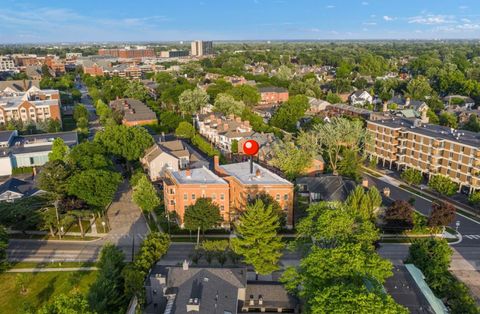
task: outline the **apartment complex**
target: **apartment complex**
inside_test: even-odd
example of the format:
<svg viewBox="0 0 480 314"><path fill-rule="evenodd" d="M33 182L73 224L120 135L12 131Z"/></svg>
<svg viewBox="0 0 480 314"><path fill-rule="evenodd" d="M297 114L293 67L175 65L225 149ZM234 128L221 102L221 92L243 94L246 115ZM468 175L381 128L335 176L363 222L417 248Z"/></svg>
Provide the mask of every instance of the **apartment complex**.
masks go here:
<svg viewBox="0 0 480 314"><path fill-rule="evenodd" d="M249 121L242 121L242 119L233 115L224 116L218 113L209 113L207 114L197 115L196 119L196 123L200 134L207 138L207 139L224 152L231 153L232 151L232 145L235 140L238 142L244 138L253 135L254 133Z"/></svg>
<svg viewBox="0 0 480 314"><path fill-rule="evenodd" d="M170 50L166 51L161 51L160 53L160 57L163 58L175 58L188 57L189 55L189 51L187 50Z"/></svg>
<svg viewBox="0 0 480 314"><path fill-rule="evenodd" d="M476 133L463 130L457 130L442 126L422 123L421 119L405 119L393 118L386 120L367 121L367 129L373 136L373 142L367 148L368 153L382 161L384 166L387 161L390 168L396 164L397 169L415 168L430 177L438 174L448 176L461 187L468 187L470 192L480 189L480 136Z"/></svg>
<svg viewBox="0 0 480 314"><path fill-rule="evenodd" d="M186 208L190 205L194 205L199 198L210 198L218 205L226 227L237 218L246 207L249 201L262 194L267 194L277 201L284 212L287 219L287 227L293 227L293 184L256 163L253 164L253 173L250 172L250 163L246 162L223 165L219 165L219 160L217 155L214 159L214 173L205 167L179 171L167 170L163 180L165 207L168 212L175 212L181 225L183 223L183 219Z"/></svg>
<svg viewBox="0 0 480 314"><path fill-rule="evenodd" d="M287 89L279 87L265 87L263 88L259 88L259 90L261 97L261 104L270 104L281 103L289 100L289 93Z"/></svg>
<svg viewBox="0 0 480 314"><path fill-rule="evenodd" d="M15 69L15 65L14 61L11 57L7 56L0 56L0 72L5 71L11 71Z"/></svg>
<svg viewBox="0 0 480 314"><path fill-rule="evenodd" d="M27 91L21 92L17 91L10 87L6 87L5 89L0 91L0 126L8 123L9 121L20 120L24 123L36 123L45 121L51 119L61 121L60 104L60 95L58 90L42 90L35 86L31 86Z"/></svg>
<svg viewBox="0 0 480 314"><path fill-rule="evenodd" d="M136 58L155 57L155 53L153 49L148 48L144 47L138 47L134 49L133 49L129 47L125 47L127 48L123 48L119 49L118 48L106 49L100 49L98 50L98 54L102 56L110 56L118 58Z"/></svg>
<svg viewBox="0 0 480 314"><path fill-rule="evenodd" d="M191 43L191 55L194 56L199 56L212 55L213 53L213 42L211 41L204 41L196 40Z"/></svg>
<svg viewBox="0 0 480 314"><path fill-rule="evenodd" d="M127 126L145 125L157 123L157 118L155 113L141 101L134 99L127 98L125 99L118 99L110 102L109 106L113 109L122 112L123 116L122 123Z"/></svg>

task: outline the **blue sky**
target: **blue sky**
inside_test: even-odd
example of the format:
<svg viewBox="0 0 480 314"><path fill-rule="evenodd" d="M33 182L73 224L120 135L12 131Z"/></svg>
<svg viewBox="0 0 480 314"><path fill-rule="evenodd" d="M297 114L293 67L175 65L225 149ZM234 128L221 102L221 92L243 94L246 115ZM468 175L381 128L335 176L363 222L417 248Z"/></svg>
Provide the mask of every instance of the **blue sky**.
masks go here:
<svg viewBox="0 0 480 314"><path fill-rule="evenodd" d="M207 0L116 0L56 0L42 1L0 0L0 43L112 41L170 41L200 39L223 40L314 39L401 39L480 38L480 0L342 0Z"/></svg>

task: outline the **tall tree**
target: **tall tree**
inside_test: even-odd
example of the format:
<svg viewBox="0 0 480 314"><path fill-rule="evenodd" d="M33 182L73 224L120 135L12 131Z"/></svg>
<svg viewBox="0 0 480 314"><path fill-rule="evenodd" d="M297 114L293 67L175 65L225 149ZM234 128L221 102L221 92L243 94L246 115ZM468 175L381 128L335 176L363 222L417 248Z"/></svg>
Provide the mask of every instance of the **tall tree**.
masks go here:
<svg viewBox="0 0 480 314"><path fill-rule="evenodd" d="M86 141L77 145L73 147L66 159L68 164L70 164L76 168L83 170L96 169L107 169L111 167L112 163L110 159L106 156L106 152L104 147L97 143L93 142Z"/></svg>
<svg viewBox="0 0 480 314"><path fill-rule="evenodd" d="M279 268L278 263L282 253L284 246L278 233L280 223L278 215L273 209L271 205L265 206L261 200L257 200L254 205L248 205L246 210L235 225L236 238L232 239L232 246L234 251L238 254L243 256L246 263L251 264L254 268L256 273L264 275L269 274Z"/></svg>
<svg viewBox="0 0 480 314"><path fill-rule="evenodd" d="M193 138L194 135L195 137L195 129L191 123L185 121L181 121L175 131L175 134L177 137L189 139Z"/></svg>
<svg viewBox="0 0 480 314"><path fill-rule="evenodd" d="M93 169L91 170L87 170L74 175L69 179L68 186L68 193L77 197L83 200L90 205L103 208L111 202L117 189L118 185L121 181L121 177L119 173L103 170L97 170Z"/></svg>
<svg viewBox="0 0 480 314"><path fill-rule="evenodd" d="M90 309L88 302L84 296L78 291L75 290L67 294L62 294L54 296L52 301L42 307L36 314L72 314L76 313L89 314L95 314Z"/></svg>
<svg viewBox="0 0 480 314"><path fill-rule="evenodd" d="M298 176L304 173L307 168L312 164L313 158L313 151L308 149L305 147L300 147L295 144L291 136L286 136L283 141L279 141L273 145L272 153L273 155L271 162L274 166L278 167L289 179L293 179Z"/></svg>
<svg viewBox="0 0 480 314"><path fill-rule="evenodd" d="M289 132L295 132L297 129L297 123L299 119L303 117L306 111L309 107L308 102L308 98L304 95L295 95L297 96L290 97L288 101L282 104L279 108L275 113L270 121L270 124L277 127L285 130Z"/></svg>
<svg viewBox="0 0 480 314"><path fill-rule="evenodd" d="M124 285L123 278L121 274L124 267L124 254L120 249L111 244L107 244L102 249L97 266L99 269L96 281L91 285L88 296L88 300L92 310L100 314L114 313L117 312L124 311L128 301L124 296Z"/></svg>
<svg viewBox="0 0 480 314"><path fill-rule="evenodd" d="M48 155L49 161L60 160L64 160L68 153L68 147L64 142L62 138L55 138L52 145L52 150Z"/></svg>
<svg viewBox="0 0 480 314"><path fill-rule="evenodd" d="M450 225L454 221L456 212L456 208L451 204L447 202L443 201L435 200L432 204L432 209L428 221L428 225L431 227L444 227Z"/></svg>
<svg viewBox="0 0 480 314"><path fill-rule="evenodd" d="M385 221L386 225L385 228L396 231L402 231L411 229L413 227L414 217L414 210L412 206L407 201L401 200L397 200L385 210Z"/></svg>
<svg viewBox="0 0 480 314"><path fill-rule="evenodd" d="M154 186L146 176L142 176L133 188L133 193L132 197L134 202L144 211L150 212L160 205L160 199Z"/></svg>
<svg viewBox="0 0 480 314"><path fill-rule="evenodd" d="M243 101L246 106L251 108L256 105L257 105L261 98L260 94L255 86L248 85L244 84L239 86L234 87L228 91L228 94L232 95L236 101Z"/></svg>
<svg viewBox="0 0 480 314"><path fill-rule="evenodd" d="M408 168L401 173L401 178L407 182L407 183L413 185L411 184L417 185L421 183L423 178L422 175L422 173L418 170L412 168Z"/></svg>
<svg viewBox="0 0 480 314"><path fill-rule="evenodd" d="M422 76L412 79L407 85L405 94L412 99L417 100L425 100L426 96L431 96L433 91L429 83L428 79Z"/></svg>
<svg viewBox="0 0 480 314"><path fill-rule="evenodd" d="M446 176L440 175L436 175L431 177L427 185L439 193L447 196L451 196L455 194L457 192L458 188L458 184L457 184L450 179L451 178Z"/></svg>
<svg viewBox="0 0 480 314"><path fill-rule="evenodd" d="M153 139L145 128L137 127L127 127L123 125L119 125L117 126L108 126L102 131L97 133L95 137L95 142L103 146L106 150L108 152L115 155L123 157L130 161L137 160L144 154L145 150L153 145Z"/></svg>
<svg viewBox="0 0 480 314"><path fill-rule="evenodd" d="M186 90L181 93L179 97L179 109L182 115L187 115L192 114L197 112L208 104L209 98L210 98L206 91L200 88L196 88L192 90Z"/></svg>
<svg viewBox="0 0 480 314"><path fill-rule="evenodd" d="M220 210L218 206L209 198L199 198L194 205L189 205L185 211L184 218L184 225L186 229L191 230L199 230L203 232L214 227L218 226L223 220L220 214Z"/></svg>
<svg viewBox="0 0 480 314"><path fill-rule="evenodd" d="M222 113L226 115L233 114L240 117L245 108L245 103L244 105L243 101L238 101L234 99L231 95L224 93L219 93L215 99L214 106L214 110Z"/></svg>
<svg viewBox="0 0 480 314"><path fill-rule="evenodd" d="M50 161L45 164L39 174L38 180L38 184L41 189L48 192L55 194L57 199L66 194L68 186L68 180L72 173L71 168L62 160L53 160L55 161Z"/></svg>
<svg viewBox="0 0 480 314"><path fill-rule="evenodd" d="M8 246L8 235L5 228L4 227L0 225L0 272L1 272L6 269L6 268L8 264L7 255L6 251Z"/></svg>

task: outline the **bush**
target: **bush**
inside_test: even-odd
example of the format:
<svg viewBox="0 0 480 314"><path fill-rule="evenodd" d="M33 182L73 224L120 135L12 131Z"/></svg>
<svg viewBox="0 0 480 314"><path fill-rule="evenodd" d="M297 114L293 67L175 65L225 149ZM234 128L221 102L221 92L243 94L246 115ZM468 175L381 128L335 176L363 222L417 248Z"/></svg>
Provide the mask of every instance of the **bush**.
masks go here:
<svg viewBox="0 0 480 314"><path fill-rule="evenodd" d="M475 205L480 205L480 191L476 191L478 192L474 192L471 194L470 195L468 199L470 204Z"/></svg>
<svg viewBox="0 0 480 314"><path fill-rule="evenodd" d="M13 168L12 171L12 175L25 174L32 174L33 172L33 167L21 167L17 168Z"/></svg>
<svg viewBox="0 0 480 314"><path fill-rule="evenodd" d="M411 168L409 168L402 172L401 177L401 178L409 184L412 185L417 185L421 183L423 178L421 172L418 170Z"/></svg>
<svg viewBox="0 0 480 314"><path fill-rule="evenodd" d="M224 157L218 149L213 148L211 143L207 142L201 135L197 134L191 139L192 144L196 146L199 149L210 157L217 156L219 156L221 162L224 162Z"/></svg>
<svg viewBox="0 0 480 314"><path fill-rule="evenodd" d="M441 175L438 175L434 176L429 180L428 185L433 189L439 193L447 196L451 196L455 194L458 190L458 184L452 181L449 177Z"/></svg>

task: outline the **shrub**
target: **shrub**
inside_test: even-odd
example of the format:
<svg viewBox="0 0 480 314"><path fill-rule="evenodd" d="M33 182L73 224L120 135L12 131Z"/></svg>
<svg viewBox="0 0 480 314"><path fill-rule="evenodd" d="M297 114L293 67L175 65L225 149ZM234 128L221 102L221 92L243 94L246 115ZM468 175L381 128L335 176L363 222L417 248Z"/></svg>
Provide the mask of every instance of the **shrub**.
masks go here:
<svg viewBox="0 0 480 314"><path fill-rule="evenodd" d="M401 178L409 184L412 185L412 184L417 185L421 183L423 177L420 171L412 168L409 168L402 172L401 177Z"/></svg>
<svg viewBox="0 0 480 314"><path fill-rule="evenodd" d="M451 196L455 194L457 192L458 188L458 184L452 181L449 177L441 175L437 175L435 176L434 176L429 180L428 185L433 189L439 193L447 196Z"/></svg>

